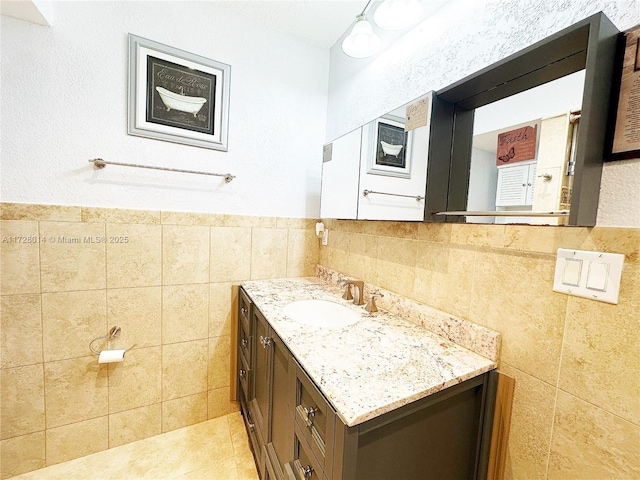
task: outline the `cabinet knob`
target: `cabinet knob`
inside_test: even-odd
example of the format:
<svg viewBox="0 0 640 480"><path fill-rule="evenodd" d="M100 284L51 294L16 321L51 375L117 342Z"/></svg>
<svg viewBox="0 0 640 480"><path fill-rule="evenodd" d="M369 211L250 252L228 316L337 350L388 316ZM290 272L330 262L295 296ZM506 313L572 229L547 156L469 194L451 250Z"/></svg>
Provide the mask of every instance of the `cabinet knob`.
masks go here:
<svg viewBox="0 0 640 480"><path fill-rule="evenodd" d="M252 433L255 429L255 425L252 421L251 414L249 411L247 414L247 423L250 430Z"/></svg>
<svg viewBox="0 0 640 480"><path fill-rule="evenodd" d="M241 369L240 368L239 373L240 378L244 378L246 375L246 371L243 369Z"/></svg>
<svg viewBox="0 0 640 480"><path fill-rule="evenodd" d="M303 407L306 415L306 420L305 422L307 427L309 428L313 427L313 418L314 418L317 411L318 411L317 408L312 407L308 408L307 407Z"/></svg>
<svg viewBox="0 0 640 480"><path fill-rule="evenodd" d="M241 347L246 347L248 344L248 340L244 338L243 338L240 343Z"/></svg>
<svg viewBox="0 0 640 480"><path fill-rule="evenodd" d="M272 339L268 337L260 336L260 341L264 348L270 347Z"/></svg>
<svg viewBox="0 0 640 480"><path fill-rule="evenodd" d="M310 466L304 467L301 466L299 469L300 475L305 479L307 479L311 477L313 473L314 469Z"/></svg>

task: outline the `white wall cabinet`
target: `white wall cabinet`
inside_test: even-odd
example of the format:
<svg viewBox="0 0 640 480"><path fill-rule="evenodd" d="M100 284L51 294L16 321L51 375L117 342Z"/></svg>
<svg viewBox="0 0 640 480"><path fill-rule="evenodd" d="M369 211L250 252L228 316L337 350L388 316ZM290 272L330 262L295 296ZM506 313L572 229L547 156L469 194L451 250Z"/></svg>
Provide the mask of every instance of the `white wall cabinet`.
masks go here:
<svg viewBox="0 0 640 480"><path fill-rule="evenodd" d="M533 205L533 197L536 174L536 162L531 163L512 165L499 168L498 175L496 201L496 207L520 206L524 205L529 206Z"/></svg>

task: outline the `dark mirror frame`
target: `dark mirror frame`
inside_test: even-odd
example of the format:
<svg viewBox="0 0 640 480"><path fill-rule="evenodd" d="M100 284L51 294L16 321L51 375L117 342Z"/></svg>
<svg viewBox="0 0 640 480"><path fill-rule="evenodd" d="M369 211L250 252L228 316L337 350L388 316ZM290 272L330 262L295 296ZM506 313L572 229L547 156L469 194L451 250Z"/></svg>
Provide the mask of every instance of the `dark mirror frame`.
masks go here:
<svg viewBox="0 0 640 480"><path fill-rule="evenodd" d="M619 31L601 11L539 42L436 92L433 99L425 214L426 222L465 222L465 216L436 215L437 212L466 210L469 180L474 113L477 108L578 71L585 68L585 80L579 135L576 150L575 174L568 225L577 226L595 226L603 161L605 154L606 137Z"/></svg>

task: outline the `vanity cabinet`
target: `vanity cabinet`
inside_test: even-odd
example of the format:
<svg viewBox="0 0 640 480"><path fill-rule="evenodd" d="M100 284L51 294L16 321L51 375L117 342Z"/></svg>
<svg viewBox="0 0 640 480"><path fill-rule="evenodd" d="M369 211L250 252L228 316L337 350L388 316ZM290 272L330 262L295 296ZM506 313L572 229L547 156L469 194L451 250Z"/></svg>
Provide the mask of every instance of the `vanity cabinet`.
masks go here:
<svg viewBox="0 0 640 480"><path fill-rule="evenodd" d="M255 305L250 305L249 340L254 354L248 370L249 387L248 402L242 397L245 393L241 371L238 375L241 408L261 480L387 480L391 478L449 480L485 479L486 475L497 378L497 374L490 371L351 427L345 424L330 403ZM243 329L242 303L250 299L241 288L238 329ZM244 349L241 339L238 349L240 357Z"/></svg>
<svg viewBox="0 0 640 480"><path fill-rule="evenodd" d="M293 433L294 367L291 355L285 344L272 329L262 314L250 301L245 292L241 288L239 297L238 348L239 367L238 376L241 410L260 477L264 480L285 480L284 466L292 461L294 442Z"/></svg>

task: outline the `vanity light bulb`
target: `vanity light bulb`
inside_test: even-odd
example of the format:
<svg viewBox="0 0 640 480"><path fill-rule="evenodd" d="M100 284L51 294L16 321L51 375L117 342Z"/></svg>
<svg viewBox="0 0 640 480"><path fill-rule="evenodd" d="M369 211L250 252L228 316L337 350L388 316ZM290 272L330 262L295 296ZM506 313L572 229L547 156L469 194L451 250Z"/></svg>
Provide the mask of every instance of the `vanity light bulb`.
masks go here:
<svg viewBox="0 0 640 480"><path fill-rule="evenodd" d="M371 25L364 16L359 16L358 19L351 32L344 40L342 44L342 48L346 55L356 58L364 58L373 55L379 48L381 44L380 38L374 33Z"/></svg>
<svg viewBox="0 0 640 480"><path fill-rule="evenodd" d="M419 19L422 10L422 6L418 0L385 0L376 10L374 14L374 21L380 27L386 30L397 30L407 27Z"/></svg>

